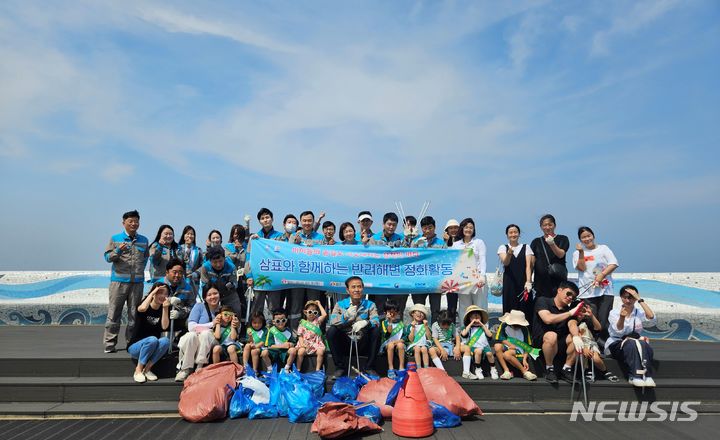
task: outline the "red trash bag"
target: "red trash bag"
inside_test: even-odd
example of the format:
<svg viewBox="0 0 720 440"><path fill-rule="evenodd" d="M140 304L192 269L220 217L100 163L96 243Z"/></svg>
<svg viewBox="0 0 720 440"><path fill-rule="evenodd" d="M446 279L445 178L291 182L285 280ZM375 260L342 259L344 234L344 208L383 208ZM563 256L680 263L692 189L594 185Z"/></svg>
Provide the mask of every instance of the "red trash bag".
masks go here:
<svg viewBox="0 0 720 440"><path fill-rule="evenodd" d="M385 404L389 392L396 382L394 380L387 378L382 378L378 380L372 380L362 387L356 399L358 402L369 402L374 401L374 404L380 408L383 418L388 419L392 417L393 407Z"/></svg>
<svg viewBox="0 0 720 440"><path fill-rule="evenodd" d="M347 435L371 431L382 431L382 428L366 417L358 416L354 406L346 403L338 402L327 402L318 411L316 418L311 428L311 432L317 433L320 437L331 439L338 438Z"/></svg>
<svg viewBox="0 0 720 440"><path fill-rule="evenodd" d="M186 420L192 422L206 422L226 418L231 392L229 388L234 389L237 377L243 374L244 368L227 360L217 364L213 364L189 376L184 383L178 406L179 414Z"/></svg>
<svg viewBox="0 0 720 440"><path fill-rule="evenodd" d="M419 377L428 400L435 402L445 407L453 413L461 417L473 415L483 415L482 411L474 401L458 383L443 370L438 368L424 368L417 371Z"/></svg>

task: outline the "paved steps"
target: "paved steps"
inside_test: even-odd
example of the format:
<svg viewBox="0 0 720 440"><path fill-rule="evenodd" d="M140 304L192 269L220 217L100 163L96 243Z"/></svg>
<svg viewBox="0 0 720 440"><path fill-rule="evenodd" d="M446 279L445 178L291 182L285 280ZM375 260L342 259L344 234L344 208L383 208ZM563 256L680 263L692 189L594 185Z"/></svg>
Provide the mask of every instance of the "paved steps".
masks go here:
<svg viewBox="0 0 720 440"><path fill-rule="evenodd" d="M161 378L158 382L138 384L131 377L135 364L125 351L104 355L100 341L102 327L45 327L0 327L0 416L34 415L44 417L74 415L102 415L175 414L182 385L173 381L176 359L168 358L160 362L155 370ZM720 353L717 345L709 343L657 341L654 345L657 389L647 389L644 393L623 381L613 384L602 380L588 386L590 400L700 400L709 411L719 411L720 404ZM481 381L470 381L459 378L462 364L456 360L446 364L449 373L455 377L473 399L485 403L484 410L491 412L538 412L567 411L570 407L570 384L563 382L552 386L542 379L532 383L518 377L508 381L492 380L488 377ZM620 374L615 361L606 359L608 367ZM326 362L328 375L334 372L332 360ZM386 366L385 358L378 358L378 366ZM314 359L308 359L307 367L314 368ZM26 349L31 342L37 345L33 351Z"/></svg>

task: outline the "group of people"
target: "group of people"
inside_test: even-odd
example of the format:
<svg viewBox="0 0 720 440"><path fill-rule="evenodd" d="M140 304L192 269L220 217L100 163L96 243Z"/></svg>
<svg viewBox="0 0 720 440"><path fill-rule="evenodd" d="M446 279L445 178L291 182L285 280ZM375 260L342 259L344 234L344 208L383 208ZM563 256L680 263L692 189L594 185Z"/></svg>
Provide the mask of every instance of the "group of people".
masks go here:
<svg viewBox="0 0 720 440"><path fill-rule="evenodd" d="M405 355L413 356L418 365L441 367L448 358L463 359L463 378L476 379L484 377L480 362L486 356L491 378L511 379L510 365L529 381L535 379L527 358L542 350L548 381L557 381L554 363L557 352L567 351L560 376L568 380L577 350L599 367L599 377L617 380L603 365L600 352L619 358L630 367L629 381L638 386L654 386L650 371L652 351L639 335L643 321L653 321L654 315L632 285L620 289L623 307L612 311L614 295L612 273L619 265L609 247L595 243L594 232L588 227L578 228L578 242L572 258L580 286L567 280L566 257L571 244L567 236L555 234L555 218L548 214L539 219L542 235L527 245L520 242L520 228L512 223L505 230L508 241L496 251L504 273L493 282L492 290L502 295L504 315L495 334L488 327L485 242L477 237L473 219L449 220L439 237L434 219L427 215L418 222L412 215L403 218L403 233L396 232L400 219L393 211L383 215L381 230L374 234L372 213L360 211L356 226L349 222L341 223L337 240L335 224L309 211L284 217L282 232L273 228L273 212L263 207L257 214L260 230L249 234L249 222L232 226L228 244L217 229L209 233L204 252L196 243L196 231L187 225L176 243L173 227L162 224L152 242L138 233L140 213L132 211L123 214L123 231L111 238L104 257L112 266L107 322L104 336L105 352L115 352L124 304L128 304L127 350L138 362L134 375L135 381L157 380L150 368L167 352L173 338L178 338L179 356L177 380L183 381L192 371L225 358L251 366L259 372L277 365L289 369L294 362L300 367L308 355L316 357L316 368L322 368L325 353L331 351L338 375L345 373L350 339L357 340L368 357L367 367L372 370L377 352L386 352L390 376L404 367ZM261 237L306 246L357 245L394 247L471 248L480 278L472 294L369 295L366 299L362 279L353 276L346 281L347 296L341 299L322 290L303 288L258 292L248 297L244 293L255 281L249 262L253 239ZM146 264L149 268L152 287L143 299ZM408 322L403 322L408 298L412 305L408 310ZM441 297L446 296L447 307L441 311ZM531 341L542 342L542 347L534 348ZM458 306L463 313L459 322Z"/></svg>

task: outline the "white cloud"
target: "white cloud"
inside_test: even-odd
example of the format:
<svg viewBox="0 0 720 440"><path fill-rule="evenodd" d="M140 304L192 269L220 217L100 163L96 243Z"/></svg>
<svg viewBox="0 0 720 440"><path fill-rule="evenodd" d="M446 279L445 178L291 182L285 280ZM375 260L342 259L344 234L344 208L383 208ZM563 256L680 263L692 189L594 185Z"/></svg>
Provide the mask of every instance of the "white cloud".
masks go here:
<svg viewBox="0 0 720 440"><path fill-rule="evenodd" d="M135 168L131 165L122 163L117 163L109 166L101 170L100 171L100 176L107 181L113 183L119 183L127 177L131 176L134 172Z"/></svg>
<svg viewBox="0 0 720 440"><path fill-rule="evenodd" d="M166 8L140 6L137 13L141 19L159 26L170 32L175 32L214 36L228 38L239 43L279 52L294 52L299 49L292 45L281 43L257 32L250 30L246 24L236 23L232 24L217 20L208 20Z"/></svg>
<svg viewBox="0 0 720 440"><path fill-rule="evenodd" d="M633 6L630 10L622 10L615 13L610 28L595 33L592 41L591 54L597 56L604 56L610 54L610 45L613 39L627 35L630 35L643 28L666 14L680 4L678 0L646 0L641 2L627 3Z"/></svg>

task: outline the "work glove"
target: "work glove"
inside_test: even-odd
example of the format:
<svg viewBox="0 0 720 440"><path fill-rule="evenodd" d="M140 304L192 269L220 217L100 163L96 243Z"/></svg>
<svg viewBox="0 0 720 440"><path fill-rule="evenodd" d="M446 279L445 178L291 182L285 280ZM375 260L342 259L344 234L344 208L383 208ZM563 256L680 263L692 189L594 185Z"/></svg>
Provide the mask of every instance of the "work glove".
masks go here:
<svg viewBox="0 0 720 440"><path fill-rule="evenodd" d="M352 325L352 329L353 333L358 333L369 324L367 320L359 320Z"/></svg>

